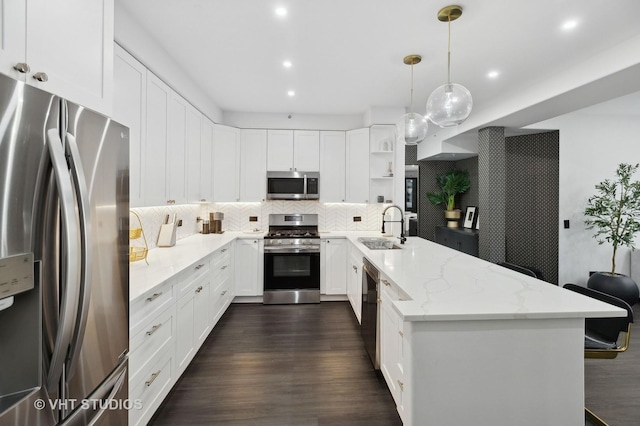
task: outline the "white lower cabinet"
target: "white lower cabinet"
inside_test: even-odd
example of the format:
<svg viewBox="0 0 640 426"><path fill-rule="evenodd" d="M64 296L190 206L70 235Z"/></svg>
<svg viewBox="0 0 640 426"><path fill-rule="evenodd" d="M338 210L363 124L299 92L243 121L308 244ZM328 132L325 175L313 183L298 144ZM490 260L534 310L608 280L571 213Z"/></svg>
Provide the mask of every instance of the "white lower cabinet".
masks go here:
<svg viewBox="0 0 640 426"><path fill-rule="evenodd" d="M381 302L380 317L380 369L393 397L400 415L404 419L404 401L406 389L405 384L404 360L403 351L405 335L404 330L404 323L401 317L394 309L392 305L392 301L407 300L407 298L394 283L389 280L385 275L380 274L380 298Z"/></svg>
<svg viewBox="0 0 640 426"><path fill-rule="evenodd" d="M235 294L234 277L234 256L235 242L231 242L218 250L213 254L212 261L212 280L211 303L210 313L212 326L216 326L215 325L231 303Z"/></svg>
<svg viewBox="0 0 640 426"><path fill-rule="evenodd" d="M349 243L349 260L346 267L347 281L347 296L358 322L361 323L362 297L362 278L363 254L353 245Z"/></svg>
<svg viewBox="0 0 640 426"><path fill-rule="evenodd" d="M235 262L236 260L235 293L236 296L261 296L263 293L263 239L238 239L236 243L236 251Z"/></svg>
<svg viewBox="0 0 640 426"><path fill-rule="evenodd" d="M321 293L329 295L343 295L347 294L347 279L348 247L347 240L343 238L321 239Z"/></svg>

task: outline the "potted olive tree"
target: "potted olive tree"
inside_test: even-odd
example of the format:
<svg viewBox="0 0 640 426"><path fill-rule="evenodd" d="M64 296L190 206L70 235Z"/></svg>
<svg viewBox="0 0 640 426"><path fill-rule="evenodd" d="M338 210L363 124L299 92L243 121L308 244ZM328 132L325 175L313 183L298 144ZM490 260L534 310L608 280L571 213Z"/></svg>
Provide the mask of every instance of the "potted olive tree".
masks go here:
<svg viewBox="0 0 640 426"><path fill-rule="evenodd" d="M455 196L468 190L470 186L470 180L467 170L453 169L442 175L438 175L436 179L440 192L427 192L427 197L432 204L436 205L445 204L445 210L444 214L447 221L447 226L453 228L457 228L461 214L461 210L455 208Z"/></svg>
<svg viewBox="0 0 640 426"><path fill-rule="evenodd" d="M616 272L616 254L619 247L624 246L634 249L634 238L640 229L640 181L632 182L631 178L638 169L640 164L633 165L623 163L618 166L615 179L606 179L595 186L597 193L589 198L585 212L587 229L597 230L593 236L600 244L608 243L612 245L611 270L606 272L597 272L591 275L587 283L588 287L619 297L631 305L637 302L639 297L639 290L637 285L630 277Z"/></svg>

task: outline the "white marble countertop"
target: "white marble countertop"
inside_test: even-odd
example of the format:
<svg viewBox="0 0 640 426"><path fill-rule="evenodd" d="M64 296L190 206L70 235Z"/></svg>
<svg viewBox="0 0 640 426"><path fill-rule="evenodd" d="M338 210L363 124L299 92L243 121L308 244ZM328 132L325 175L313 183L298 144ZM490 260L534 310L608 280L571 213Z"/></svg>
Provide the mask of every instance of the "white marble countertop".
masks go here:
<svg viewBox="0 0 640 426"><path fill-rule="evenodd" d="M556 286L479 259L418 237L409 237L401 250L371 250L358 241L358 237L378 237L382 234L377 231L333 231L320 233L320 238L346 238L352 243L384 274L413 300L394 302L394 309L407 321L488 320L492 319L601 317L624 316L625 311ZM149 266L143 261L130 263L130 302L199 261L235 238L262 238L265 232L226 232L222 234L196 235L178 241L174 247L151 249L148 256Z"/></svg>
<svg viewBox="0 0 640 426"><path fill-rule="evenodd" d="M412 300L394 302L394 309L407 321L426 321L565 318L625 316L626 312L618 308L561 288L557 286L496 265L418 237L409 237L401 250L371 250L358 241L359 235L348 234L347 238L383 273L403 290Z"/></svg>

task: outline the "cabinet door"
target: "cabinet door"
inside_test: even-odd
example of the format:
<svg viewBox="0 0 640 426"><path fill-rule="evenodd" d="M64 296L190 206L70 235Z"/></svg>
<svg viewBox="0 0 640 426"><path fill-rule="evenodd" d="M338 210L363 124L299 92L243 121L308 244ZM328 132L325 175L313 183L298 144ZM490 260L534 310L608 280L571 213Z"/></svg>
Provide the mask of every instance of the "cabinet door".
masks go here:
<svg viewBox="0 0 640 426"><path fill-rule="evenodd" d="M325 249L323 278L324 278L324 287L326 294L339 295L345 295L347 292L347 265L348 261L347 250L347 239L327 239L323 241L323 248Z"/></svg>
<svg viewBox="0 0 640 426"><path fill-rule="evenodd" d="M146 110L146 117L145 121L146 131L144 154L144 162L145 166L143 178L144 198L145 206L165 205L167 201L166 192L166 183L167 165L166 160L168 112L171 89L151 72L147 71Z"/></svg>
<svg viewBox="0 0 640 426"><path fill-rule="evenodd" d="M244 202L260 202L265 200L266 194L266 162L267 140L267 131L258 129L242 129L241 134L240 159L241 159L240 189L240 200Z"/></svg>
<svg viewBox="0 0 640 426"><path fill-rule="evenodd" d="M239 130L235 128L221 125L214 124L214 131L213 175L214 193L214 201L219 202L232 202L239 201L239 150L238 145Z"/></svg>
<svg viewBox="0 0 640 426"><path fill-rule="evenodd" d="M293 160L293 166L295 171L310 171L317 172L320 170L319 157L319 131L309 131L295 130L294 133Z"/></svg>
<svg viewBox="0 0 640 426"><path fill-rule="evenodd" d="M177 310L176 347L176 357L178 376L185 370L196 351L196 337L194 333L195 315L195 293L191 292L178 300Z"/></svg>
<svg viewBox="0 0 640 426"><path fill-rule="evenodd" d="M169 104L168 121L167 156L167 198L172 203L186 203L186 169L185 165L187 141L186 140L186 120L188 103L178 94L171 90Z"/></svg>
<svg viewBox="0 0 640 426"><path fill-rule="evenodd" d="M259 259L260 253L259 240L255 239L238 239L236 243L235 260L235 296L259 296L263 294L262 281L260 276Z"/></svg>
<svg viewBox="0 0 640 426"><path fill-rule="evenodd" d="M294 145L293 130L268 130L267 165L267 171L293 171L293 159Z"/></svg>
<svg viewBox="0 0 640 426"><path fill-rule="evenodd" d="M347 202L360 203L369 203L369 129L365 128L346 132L346 159L347 163L346 172L346 198Z"/></svg>
<svg viewBox="0 0 640 426"><path fill-rule="evenodd" d="M201 200L211 202L213 199L213 139L214 125L212 121L205 117L203 117L201 123L201 145L200 168L200 184Z"/></svg>
<svg viewBox="0 0 640 426"><path fill-rule="evenodd" d="M194 202L203 201L201 186L201 159L202 155L201 134L201 127L202 115L193 106L189 104L186 111L186 176L187 198L188 202Z"/></svg>
<svg viewBox="0 0 640 426"><path fill-rule="evenodd" d="M20 80L24 82L28 74L19 72L13 68L18 64L26 62L26 12L25 1L9 0L0 0L0 72L4 74Z"/></svg>
<svg viewBox="0 0 640 426"><path fill-rule="evenodd" d="M391 392L396 404L401 405L401 392L402 376L399 367L401 361L400 356L402 349L402 337L398 324L399 318L391 305L392 301L384 293L381 297L380 336L380 363L381 371Z"/></svg>
<svg viewBox="0 0 640 426"><path fill-rule="evenodd" d="M346 174L345 147L346 140L344 131L321 131L320 136L320 201L325 203L330 202L345 202L345 172Z"/></svg>
<svg viewBox="0 0 640 426"><path fill-rule="evenodd" d="M144 159L145 133L144 128L146 109L146 68L120 47L116 44L114 62L114 96L113 119L129 128L129 148L130 158L129 163L130 207L139 207L144 205L144 197L142 183L142 178L144 171Z"/></svg>
<svg viewBox="0 0 640 426"><path fill-rule="evenodd" d="M196 350L201 346L211 330L210 311L210 295L211 287L209 279L204 279L195 290L194 307L194 333Z"/></svg>
<svg viewBox="0 0 640 426"><path fill-rule="evenodd" d="M27 45L26 60L32 71L27 81L31 84L107 115L111 116L113 72L114 0L55 0L28 0L27 5L27 26L26 31ZM39 82L32 77L39 72L45 72L49 81Z"/></svg>

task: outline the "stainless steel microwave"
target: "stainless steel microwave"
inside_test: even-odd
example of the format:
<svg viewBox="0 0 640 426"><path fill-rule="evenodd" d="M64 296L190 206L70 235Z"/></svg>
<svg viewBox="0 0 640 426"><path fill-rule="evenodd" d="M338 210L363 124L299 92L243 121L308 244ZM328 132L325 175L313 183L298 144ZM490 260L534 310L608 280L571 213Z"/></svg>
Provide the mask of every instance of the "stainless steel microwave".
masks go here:
<svg viewBox="0 0 640 426"><path fill-rule="evenodd" d="M289 172L281 171L276 172L267 172L267 199L278 200L314 200L319 199L319 172L305 172L293 171Z"/></svg>

